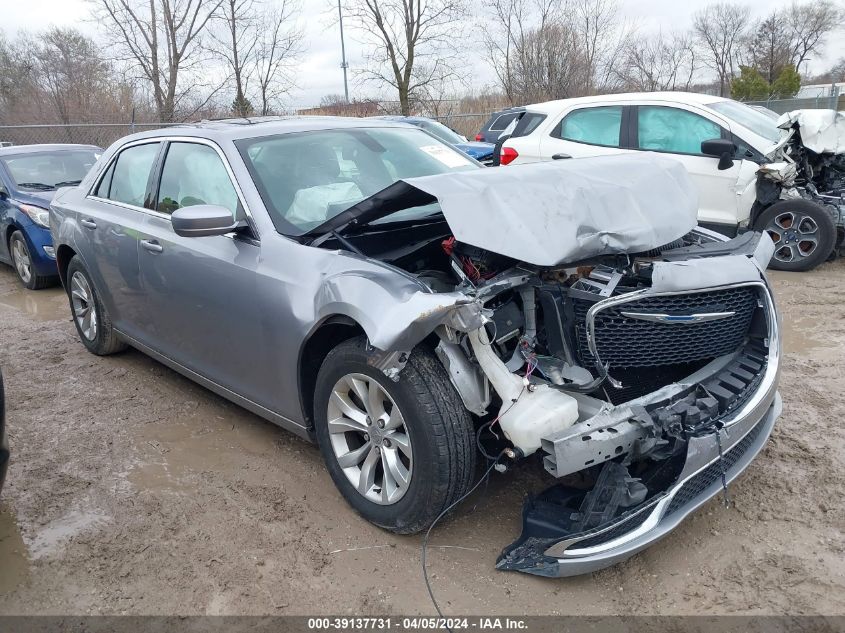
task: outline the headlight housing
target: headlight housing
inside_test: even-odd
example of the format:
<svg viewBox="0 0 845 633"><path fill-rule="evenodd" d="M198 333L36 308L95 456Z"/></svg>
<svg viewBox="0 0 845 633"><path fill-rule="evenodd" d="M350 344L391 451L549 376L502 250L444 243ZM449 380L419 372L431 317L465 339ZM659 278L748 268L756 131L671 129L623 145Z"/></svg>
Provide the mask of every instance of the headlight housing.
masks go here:
<svg viewBox="0 0 845 633"><path fill-rule="evenodd" d="M49 211L46 209L32 205L26 204L18 204L19 208L36 224L45 228L49 228Z"/></svg>

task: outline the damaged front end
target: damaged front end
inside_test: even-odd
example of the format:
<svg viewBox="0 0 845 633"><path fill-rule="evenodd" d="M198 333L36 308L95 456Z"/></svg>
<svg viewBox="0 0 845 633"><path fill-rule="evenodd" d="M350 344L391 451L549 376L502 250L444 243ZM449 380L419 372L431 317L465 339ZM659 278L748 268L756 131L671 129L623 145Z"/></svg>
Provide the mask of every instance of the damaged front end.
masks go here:
<svg viewBox="0 0 845 633"><path fill-rule="evenodd" d="M778 121L778 127L782 129L784 135L780 142L769 151L768 156L773 162L761 165L757 175L757 195L754 215L779 200L805 199L819 205L831 216L836 230L834 254L840 254L845 240L845 114L832 110L799 110L784 114Z"/></svg>
<svg viewBox="0 0 845 633"><path fill-rule="evenodd" d="M764 273L774 248L773 241L750 232L730 240L696 227L697 201L685 170L679 163L655 157L619 156L516 167L512 170L412 179L398 184L389 202L400 209L402 195L417 204L437 199L443 215L412 226L343 226L343 236L318 238L321 245L349 247L418 281L430 298L462 296L453 309L461 318L422 319L433 330L427 335L467 410L477 417L479 435L498 436L507 454L519 459L539 452L545 471L559 482L524 505L522 536L502 552L496 567L549 576L565 576L589 572L621 561L662 537L690 512L720 491L751 461L766 440L781 407L776 391L780 353L777 315ZM374 342L373 362L394 379L403 354L426 335L422 327L410 338L401 334L404 322L396 321L394 339Z"/></svg>

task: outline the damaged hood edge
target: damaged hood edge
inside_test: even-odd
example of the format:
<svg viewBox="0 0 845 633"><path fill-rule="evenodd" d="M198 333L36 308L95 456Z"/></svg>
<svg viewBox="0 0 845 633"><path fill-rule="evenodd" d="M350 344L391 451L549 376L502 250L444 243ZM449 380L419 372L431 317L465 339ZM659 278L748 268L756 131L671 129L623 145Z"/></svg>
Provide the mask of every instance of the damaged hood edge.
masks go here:
<svg viewBox="0 0 845 633"><path fill-rule="evenodd" d="M808 149L818 154L828 153L835 154L845 154L845 113L830 109L808 110L793 110L784 114L777 120L777 125L780 129L794 132L796 125L800 130L802 144ZM775 151L784 145L791 135L784 138L773 148Z"/></svg>

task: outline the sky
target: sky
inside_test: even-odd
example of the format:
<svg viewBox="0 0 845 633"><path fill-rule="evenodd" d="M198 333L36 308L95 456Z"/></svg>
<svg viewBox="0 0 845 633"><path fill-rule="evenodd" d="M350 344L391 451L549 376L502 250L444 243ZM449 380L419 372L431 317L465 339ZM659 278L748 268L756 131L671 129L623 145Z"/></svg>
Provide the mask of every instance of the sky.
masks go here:
<svg viewBox="0 0 845 633"><path fill-rule="evenodd" d="M295 108L317 105L321 97L328 94L343 94L343 82L336 0L302 0L300 23L304 31L306 48L298 68L296 89L292 91L287 101L288 107ZM85 0L0 0L2 7L0 27L9 35L19 30L39 31L52 25L76 27L93 37L97 38L97 25L89 20L90 3ZM621 12L626 19L636 22L640 31L645 32L661 29L665 32L688 28L691 24L693 14L713 0L620 0ZM479 57L477 61L468 61L472 87L477 90L493 83L493 75L481 56L480 35L474 36L471 26L466 26L463 33L457 34L463 44L479 42ZM825 70L834 60L845 56L845 37L840 33L830 38L823 58L811 61L809 68L813 73ZM355 33L345 28L348 62L351 70L363 66L363 47L355 38ZM792 0L771 0L765 3L753 0L741 0L751 8L752 15L759 17L775 9L790 4ZM367 91L350 85L351 95L362 94Z"/></svg>

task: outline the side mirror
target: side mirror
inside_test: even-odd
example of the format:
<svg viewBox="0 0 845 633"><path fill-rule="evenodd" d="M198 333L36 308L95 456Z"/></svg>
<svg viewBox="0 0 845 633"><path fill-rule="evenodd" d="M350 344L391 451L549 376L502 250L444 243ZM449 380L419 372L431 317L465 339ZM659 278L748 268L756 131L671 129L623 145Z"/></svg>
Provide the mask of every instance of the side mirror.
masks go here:
<svg viewBox="0 0 845 633"><path fill-rule="evenodd" d="M224 207L216 205L196 205L179 208L171 213L171 223L176 234L185 237L195 237L221 235L234 231L239 225L238 221L233 220L232 213Z"/></svg>
<svg viewBox="0 0 845 633"><path fill-rule="evenodd" d="M5 185L1 183L0 184L0 199L5 199L10 197L9 193Z"/></svg>
<svg viewBox="0 0 845 633"><path fill-rule="evenodd" d="M718 169L723 170L730 169L734 163L734 156L737 149L736 145L728 139L717 138L703 141L701 144L701 153L710 156L719 157Z"/></svg>

